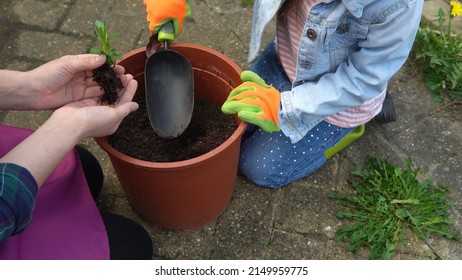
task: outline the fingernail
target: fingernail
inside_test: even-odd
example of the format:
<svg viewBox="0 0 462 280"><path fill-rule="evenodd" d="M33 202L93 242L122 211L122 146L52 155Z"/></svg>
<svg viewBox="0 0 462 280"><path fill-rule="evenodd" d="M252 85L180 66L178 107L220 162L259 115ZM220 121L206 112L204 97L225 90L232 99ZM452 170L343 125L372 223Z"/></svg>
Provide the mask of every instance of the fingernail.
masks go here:
<svg viewBox="0 0 462 280"><path fill-rule="evenodd" d="M106 59L106 56L104 55L98 55L96 58L97 63L98 62L107 60Z"/></svg>

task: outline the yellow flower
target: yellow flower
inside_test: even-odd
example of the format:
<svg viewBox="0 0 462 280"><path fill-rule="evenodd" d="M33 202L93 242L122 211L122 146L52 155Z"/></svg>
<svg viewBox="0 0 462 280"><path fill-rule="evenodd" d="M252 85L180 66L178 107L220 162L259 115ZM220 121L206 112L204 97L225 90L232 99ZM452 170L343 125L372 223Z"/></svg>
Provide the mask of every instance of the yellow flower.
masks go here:
<svg viewBox="0 0 462 280"><path fill-rule="evenodd" d="M450 1L451 9L451 15L454 16L462 16L462 4L457 1Z"/></svg>

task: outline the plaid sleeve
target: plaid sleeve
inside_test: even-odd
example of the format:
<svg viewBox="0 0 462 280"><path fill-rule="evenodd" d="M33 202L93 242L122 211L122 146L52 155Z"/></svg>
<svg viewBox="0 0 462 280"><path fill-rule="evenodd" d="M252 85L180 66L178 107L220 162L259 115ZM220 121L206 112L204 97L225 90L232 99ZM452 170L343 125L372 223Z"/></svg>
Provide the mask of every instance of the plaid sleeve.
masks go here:
<svg viewBox="0 0 462 280"><path fill-rule="evenodd" d="M28 170L18 165L9 163L0 163L0 243L6 240L10 236L18 233L25 229L30 222L32 217L32 211L34 207L38 190L38 186L34 178Z"/></svg>

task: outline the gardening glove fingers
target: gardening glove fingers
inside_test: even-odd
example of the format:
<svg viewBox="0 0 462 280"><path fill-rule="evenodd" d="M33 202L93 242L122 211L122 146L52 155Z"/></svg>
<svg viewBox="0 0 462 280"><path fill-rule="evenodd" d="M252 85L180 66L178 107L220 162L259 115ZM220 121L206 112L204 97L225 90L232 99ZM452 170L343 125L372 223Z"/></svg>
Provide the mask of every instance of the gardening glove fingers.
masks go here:
<svg viewBox="0 0 462 280"><path fill-rule="evenodd" d="M242 72L240 76L242 81L245 82L252 82L256 83L261 86L266 88L270 88L270 86L266 84L266 83L258 74L254 72L249 70L246 70Z"/></svg>
<svg viewBox="0 0 462 280"><path fill-rule="evenodd" d="M144 4L146 7L147 16L147 20L149 23L149 29L152 34L157 34L164 24L172 20L174 32L173 37L169 40L172 41L177 37L181 32L183 28L183 24L184 20L190 17L191 13L191 9L188 0L143 0Z"/></svg>
<svg viewBox="0 0 462 280"><path fill-rule="evenodd" d="M264 132L274 132L280 130L277 118L280 104L280 93L273 87L266 84L262 78L252 71L243 71L241 74L242 84L232 90L228 98L222 106L222 112L226 114L237 114L240 119L244 121L259 126Z"/></svg>

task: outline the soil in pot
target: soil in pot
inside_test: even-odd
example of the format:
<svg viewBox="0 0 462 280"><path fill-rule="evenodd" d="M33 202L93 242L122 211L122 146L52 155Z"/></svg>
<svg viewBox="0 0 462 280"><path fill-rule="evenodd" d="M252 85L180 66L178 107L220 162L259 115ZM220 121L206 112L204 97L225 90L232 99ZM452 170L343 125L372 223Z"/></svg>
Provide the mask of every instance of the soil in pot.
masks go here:
<svg viewBox="0 0 462 280"><path fill-rule="evenodd" d="M135 97L135 101L139 103L140 106L138 110L126 117L117 130L111 137L110 142L113 147L119 151L131 157L146 161L157 162L172 162L185 160L200 156L216 148L228 139L236 129L237 125L232 117L222 113L220 107L208 101L195 98L194 109L191 122L185 132L178 137L173 139L165 139L160 137L155 133L150 124L146 107L145 97L141 95Z"/></svg>

